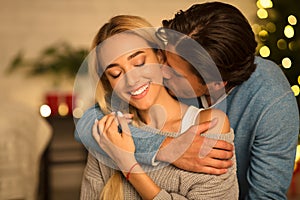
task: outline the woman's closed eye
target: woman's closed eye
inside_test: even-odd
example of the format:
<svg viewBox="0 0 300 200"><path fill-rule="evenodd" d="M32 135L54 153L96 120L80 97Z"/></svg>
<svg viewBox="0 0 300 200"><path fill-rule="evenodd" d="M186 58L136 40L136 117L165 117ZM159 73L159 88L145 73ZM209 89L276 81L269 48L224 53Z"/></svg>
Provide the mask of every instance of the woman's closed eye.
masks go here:
<svg viewBox="0 0 300 200"><path fill-rule="evenodd" d="M118 70L110 70L107 72L107 76L108 75L113 78L115 79L119 77L121 75L122 71Z"/></svg>

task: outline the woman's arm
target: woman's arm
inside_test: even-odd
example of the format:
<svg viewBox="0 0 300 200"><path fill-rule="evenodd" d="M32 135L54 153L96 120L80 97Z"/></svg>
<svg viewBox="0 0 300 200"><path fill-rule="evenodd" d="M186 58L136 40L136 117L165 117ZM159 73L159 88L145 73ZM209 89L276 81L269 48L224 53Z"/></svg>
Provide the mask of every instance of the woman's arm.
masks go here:
<svg viewBox="0 0 300 200"><path fill-rule="evenodd" d="M202 145L205 139L205 138L199 135L210 127L210 123L206 123L192 127L179 137L174 139L174 138L167 137L157 134L148 132L138 128L129 125L136 147L135 156L138 162L153 165L153 160L157 154L156 160L166 162L170 162L179 168L186 170L211 174L224 174L232 164L230 160L233 155L233 145L227 142L220 140L214 140L212 139L215 145L208 156L200 158L198 155ZM92 136L92 129L95 119L99 119L104 116L97 103L96 105L88 109L80 119L76 121L75 137L78 141L83 143L87 149L98 152L104 155L106 154L96 142ZM191 135L196 136L192 143L180 157L176 156L177 160L170 160L170 155L178 148L177 144L179 144ZM168 149L167 147L164 152L160 149L168 145ZM172 142L173 146L168 144Z"/></svg>

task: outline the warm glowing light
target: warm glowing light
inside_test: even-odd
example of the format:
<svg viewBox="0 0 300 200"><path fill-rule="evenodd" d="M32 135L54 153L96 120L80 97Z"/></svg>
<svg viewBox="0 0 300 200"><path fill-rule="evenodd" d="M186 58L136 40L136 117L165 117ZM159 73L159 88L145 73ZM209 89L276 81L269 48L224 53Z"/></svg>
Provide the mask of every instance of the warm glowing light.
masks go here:
<svg viewBox="0 0 300 200"><path fill-rule="evenodd" d="M300 145L297 145L296 157L295 160L296 162L300 161Z"/></svg>
<svg viewBox="0 0 300 200"><path fill-rule="evenodd" d="M258 8L257 15L260 19L266 19L268 17L268 13L267 10L266 10L262 8L260 8L259 10Z"/></svg>
<svg viewBox="0 0 300 200"><path fill-rule="evenodd" d="M74 109L73 112L73 117L77 118L81 118L83 114L83 110L80 108L78 107Z"/></svg>
<svg viewBox="0 0 300 200"><path fill-rule="evenodd" d="M265 30L263 30L258 33L260 34L258 34L261 40L264 41L266 40L268 36L268 32Z"/></svg>
<svg viewBox="0 0 300 200"><path fill-rule="evenodd" d="M270 54L270 49L266 46L264 46L260 48L259 52L262 57L268 57Z"/></svg>
<svg viewBox="0 0 300 200"><path fill-rule="evenodd" d="M282 66L287 69L291 67L292 66L292 62L291 62L290 58L286 57L287 58L283 58L282 61Z"/></svg>
<svg viewBox="0 0 300 200"><path fill-rule="evenodd" d="M51 114L51 108L47 105L42 105L40 108L40 113L42 117L49 117Z"/></svg>
<svg viewBox="0 0 300 200"><path fill-rule="evenodd" d="M274 33L276 30L276 25L274 23L270 22L266 24L266 26L267 30L271 33Z"/></svg>
<svg viewBox="0 0 300 200"><path fill-rule="evenodd" d="M277 41L277 47L282 50L286 49L287 47L287 42L283 39L281 39Z"/></svg>
<svg viewBox="0 0 300 200"><path fill-rule="evenodd" d="M294 51L296 47L297 46L295 41L293 41L289 43L288 46L291 51Z"/></svg>
<svg viewBox="0 0 300 200"><path fill-rule="evenodd" d="M263 8L260 2L260 0L259 0L256 2L256 6L259 8Z"/></svg>
<svg viewBox="0 0 300 200"><path fill-rule="evenodd" d="M272 8L273 6L273 4L271 0L259 0L260 4L263 8Z"/></svg>
<svg viewBox="0 0 300 200"><path fill-rule="evenodd" d="M293 85L291 88L294 93L294 96L298 96L300 91L300 89L298 85Z"/></svg>
<svg viewBox="0 0 300 200"><path fill-rule="evenodd" d="M298 80L297 78L298 81L299 86L300 84L300 76L298 76Z"/></svg>
<svg viewBox="0 0 300 200"><path fill-rule="evenodd" d="M291 25L287 25L284 30L284 33L287 38L292 38L294 35L294 30L292 26Z"/></svg>
<svg viewBox="0 0 300 200"><path fill-rule="evenodd" d="M68 114L69 110L68 105L65 103L61 103L58 108L58 111L59 115L64 116L66 116Z"/></svg>
<svg viewBox="0 0 300 200"><path fill-rule="evenodd" d="M296 25L297 23L297 19L294 15L290 15L288 18L288 21L290 25Z"/></svg>
<svg viewBox="0 0 300 200"><path fill-rule="evenodd" d="M253 32L258 33L261 31L261 26L257 24L253 24L252 27Z"/></svg>

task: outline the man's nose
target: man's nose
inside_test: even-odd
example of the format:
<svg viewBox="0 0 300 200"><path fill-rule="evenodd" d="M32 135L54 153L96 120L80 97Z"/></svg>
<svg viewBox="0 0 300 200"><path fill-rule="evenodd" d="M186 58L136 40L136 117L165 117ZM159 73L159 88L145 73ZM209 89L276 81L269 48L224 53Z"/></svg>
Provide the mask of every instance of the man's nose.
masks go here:
<svg viewBox="0 0 300 200"><path fill-rule="evenodd" d="M163 77L166 79L171 79L172 77L172 69L166 65L163 65L161 69Z"/></svg>

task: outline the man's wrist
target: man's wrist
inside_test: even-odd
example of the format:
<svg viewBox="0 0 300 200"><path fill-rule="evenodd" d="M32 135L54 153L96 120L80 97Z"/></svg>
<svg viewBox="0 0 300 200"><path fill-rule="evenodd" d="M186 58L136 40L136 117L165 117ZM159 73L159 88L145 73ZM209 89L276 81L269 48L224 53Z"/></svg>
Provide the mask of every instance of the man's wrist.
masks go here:
<svg viewBox="0 0 300 200"><path fill-rule="evenodd" d="M170 142L174 139L170 137L166 137L164 141L162 143L160 147L156 156L155 160L166 162L169 162L170 155L168 155L169 153L168 154L164 148L170 144Z"/></svg>

